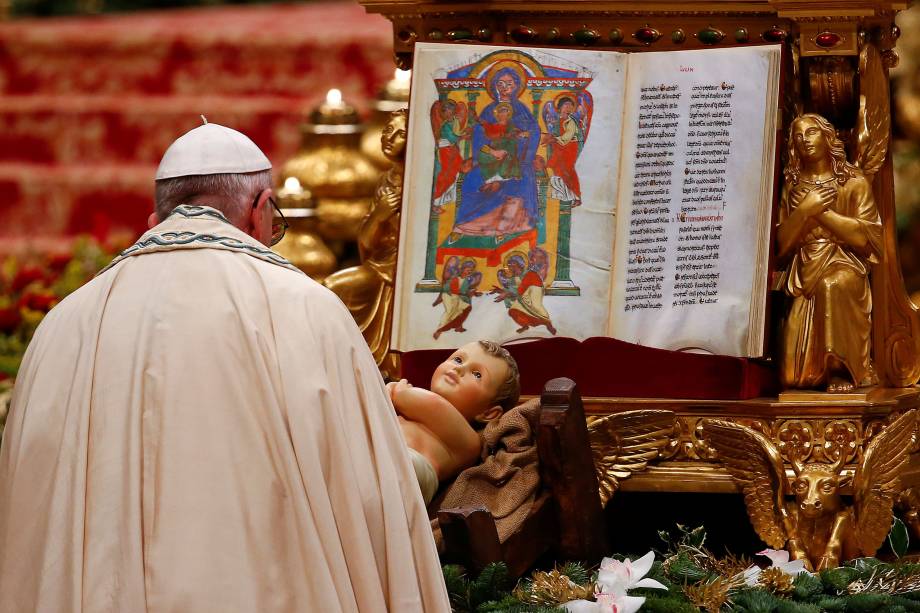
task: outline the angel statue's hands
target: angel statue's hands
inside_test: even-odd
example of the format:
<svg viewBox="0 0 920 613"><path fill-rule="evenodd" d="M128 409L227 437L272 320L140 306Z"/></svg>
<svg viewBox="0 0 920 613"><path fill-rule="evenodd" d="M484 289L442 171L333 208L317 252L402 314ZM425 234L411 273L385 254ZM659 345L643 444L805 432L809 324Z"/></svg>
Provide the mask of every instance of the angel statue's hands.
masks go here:
<svg viewBox="0 0 920 613"><path fill-rule="evenodd" d="M836 190L829 187L820 187L806 194L798 206L797 210L807 217L812 217L820 214L827 210L836 200Z"/></svg>

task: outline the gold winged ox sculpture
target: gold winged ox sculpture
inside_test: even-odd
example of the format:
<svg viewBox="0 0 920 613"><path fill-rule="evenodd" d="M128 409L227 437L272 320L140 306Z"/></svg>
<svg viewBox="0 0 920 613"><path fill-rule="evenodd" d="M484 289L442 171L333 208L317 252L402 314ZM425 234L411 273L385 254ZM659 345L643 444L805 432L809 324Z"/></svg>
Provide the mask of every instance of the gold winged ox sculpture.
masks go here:
<svg viewBox="0 0 920 613"><path fill-rule="evenodd" d="M717 451L719 460L732 476L742 491L750 520L759 537L771 547L788 549L792 558L804 560L809 570L838 567L842 560L874 555L888 534L893 520L893 507L900 492L899 479L916 441L918 421L916 410L911 410L902 415L872 439L856 468L853 477L853 504L846 505L840 491L849 481L842 473L846 457L842 453L835 463L803 463L797 458L789 458L795 476L791 483L787 478L780 452L772 442L757 431L739 424L713 419L703 420L704 438Z"/></svg>

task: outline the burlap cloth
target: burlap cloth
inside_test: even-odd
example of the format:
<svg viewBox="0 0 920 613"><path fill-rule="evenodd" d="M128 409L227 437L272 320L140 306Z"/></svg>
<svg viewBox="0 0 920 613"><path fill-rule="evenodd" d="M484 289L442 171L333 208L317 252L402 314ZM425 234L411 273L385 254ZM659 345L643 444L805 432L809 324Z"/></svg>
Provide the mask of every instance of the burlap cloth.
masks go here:
<svg viewBox="0 0 920 613"><path fill-rule="evenodd" d="M528 515L535 500L539 486L538 454L536 436L540 410L540 399L536 398L515 407L487 425L481 433L482 441L481 463L466 469L449 485L444 493L435 499L435 509L474 506L483 506L489 509L495 520L499 541L503 542L518 529ZM431 523L439 551L443 551L443 540L436 517Z"/></svg>

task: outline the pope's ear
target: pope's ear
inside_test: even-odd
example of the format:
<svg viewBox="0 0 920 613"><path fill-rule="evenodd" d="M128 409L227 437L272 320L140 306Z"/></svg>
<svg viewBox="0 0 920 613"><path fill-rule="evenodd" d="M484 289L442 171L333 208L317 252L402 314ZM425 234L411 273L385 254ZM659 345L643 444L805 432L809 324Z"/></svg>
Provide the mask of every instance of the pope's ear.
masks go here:
<svg viewBox="0 0 920 613"><path fill-rule="evenodd" d="M148 229L151 229L160 223L160 221L156 212L152 212L148 217L147 224L148 222Z"/></svg>
<svg viewBox="0 0 920 613"><path fill-rule="evenodd" d="M502 406L496 405L487 409L478 415L477 419L482 422L488 422L501 416L503 412Z"/></svg>

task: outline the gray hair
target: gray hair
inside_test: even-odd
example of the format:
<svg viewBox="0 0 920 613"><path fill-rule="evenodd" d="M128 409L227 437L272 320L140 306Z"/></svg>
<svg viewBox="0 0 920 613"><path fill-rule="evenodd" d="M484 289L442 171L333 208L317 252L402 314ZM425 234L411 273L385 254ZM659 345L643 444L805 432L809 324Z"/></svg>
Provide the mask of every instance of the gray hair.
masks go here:
<svg viewBox="0 0 920 613"><path fill-rule="evenodd" d="M230 174L192 175L159 180L155 183L155 211L160 221L165 220L179 204L194 204L210 206L221 211L233 223L240 223L247 215L254 199L260 192L271 187L271 170L240 174Z"/></svg>

